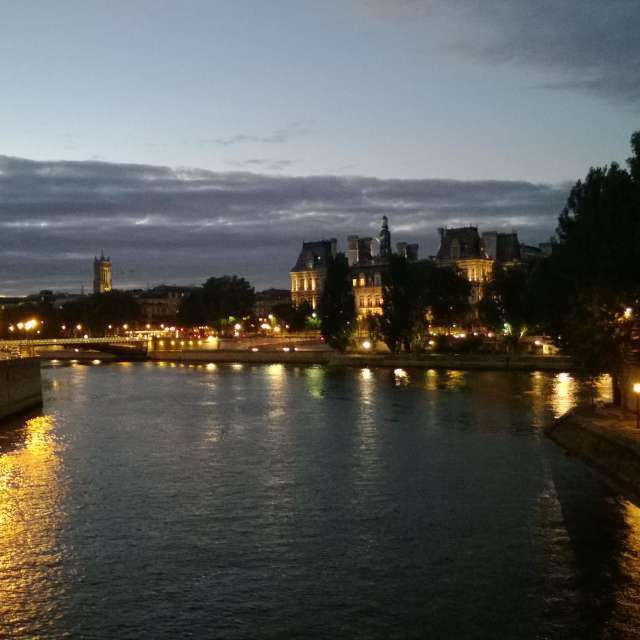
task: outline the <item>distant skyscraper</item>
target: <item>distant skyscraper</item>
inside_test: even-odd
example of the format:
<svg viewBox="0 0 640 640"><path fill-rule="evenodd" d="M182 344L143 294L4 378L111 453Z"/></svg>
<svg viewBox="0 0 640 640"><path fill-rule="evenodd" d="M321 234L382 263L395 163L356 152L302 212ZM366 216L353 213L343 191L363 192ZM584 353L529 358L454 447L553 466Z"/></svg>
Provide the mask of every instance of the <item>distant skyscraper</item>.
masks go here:
<svg viewBox="0 0 640 640"><path fill-rule="evenodd" d="M105 257L103 252L101 252L101 258L94 257L94 275L93 290L94 294L105 293L112 290L112 265L109 257Z"/></svg>

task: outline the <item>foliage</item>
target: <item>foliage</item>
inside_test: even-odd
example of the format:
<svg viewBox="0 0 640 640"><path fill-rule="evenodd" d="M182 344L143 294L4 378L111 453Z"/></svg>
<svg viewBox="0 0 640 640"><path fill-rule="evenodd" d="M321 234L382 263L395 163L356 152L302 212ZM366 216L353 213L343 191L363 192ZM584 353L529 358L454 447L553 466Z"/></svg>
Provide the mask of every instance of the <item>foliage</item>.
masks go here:
<svg viewBox="0 0 640 640"><path fill-rule="evenodd" d="M231 317L242 318L251 315L255 298L255 293L248 281L241 277L225 275L221 277L211 277L204 283L202 287L193 291L183 302L179 311L179 321L184 324L220 326Z"/></svg>
<svg viewBox="0 0 640 640"><path fill-rule="evenodd" d="M533 265L519 264L507 267L495 264L491 281L486 285L483 299L478 304L479 317L484 326L498 332L505 331L509 343L516 348L520 340L532 326L535 320L534 302L531 295Z"/></svg>
<svg viewBox="0 0 640 640"><path fill-rule="evenodd" d="M140 319L140 309L132 295L126 292L113 290L107 293L95 294L78 298L63 305L61 312L62 320L70 329L78 324L83 325L83 330L96 336L106 334L109 325L116 327L125 324L134 324Z"/></svg>
<svg viewBox="0 0 640 640"><path fill-rule="evenodd" d="M607 167L591 168L584 181L578 181L571 191L566 206L560 215L557 228L558 242L548 267L550 276L556 281L553 288L547 291L546 309L554 309L547 319L547 324L557 330L562 345L573 357L585 374L591 377L607 371L617 378L632 346L632 337L637 333L636 320L639 309L625 317L625 307L634 307L640 297L640 132L635 132L631 140L633 155L628 161L629 172L614 163Z"/></svg>
<svg viewBox="0 0 640 640"><path fill-rule="evenodd" d="M345 255L340 253L328 262L325 284L319 307L319 313L321 325L321 333L328 345L342 351L346 349L352 337L355 325L356 311L349 266Z"/></svg>
<svg viewBox="0 0 640 640"><path fill-rule="evenodd" d="M384 338L382 330L382 318L378 315L372 314L364 317L362 322L363 328L366 332L368 338L374 346Z"/></svg>
<svg viewBox="0 0 640 640"><path fill-rule="evenodd" d="M407 351L421 350L427 337L428 322L449 326L453 322L462 320L469 311L470 283L451 268L440 267L429 261L410 262L400 256L392 256L384 282L383 293L383 316L381 322L382 333L389 349L397 353L402 347Z"/></svg>

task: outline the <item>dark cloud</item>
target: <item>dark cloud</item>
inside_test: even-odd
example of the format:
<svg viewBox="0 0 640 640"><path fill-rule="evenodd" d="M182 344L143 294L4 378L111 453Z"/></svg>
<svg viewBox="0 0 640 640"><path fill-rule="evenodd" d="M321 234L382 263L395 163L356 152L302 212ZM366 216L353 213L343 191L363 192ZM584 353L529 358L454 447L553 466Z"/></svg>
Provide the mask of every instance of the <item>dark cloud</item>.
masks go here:
<svg viewBox="0 0 640 640"><path fill-rule="evenodd" d="M553 77L542 87L584 91L615 101L637 107L640 103L640 7L638 0L485 0L480 1L458 0L360 0L371 14L383 18L422 20L425 25L440 24L446 25L438 30L437 41L449 49L470 57L495 63L511 63L532 68Z"/></svg>
<svg viewBox="0 0 640 640"><path fill-rule="evenodd" d="M567 185L555 186L513 181L383 180L374 178L325 176L289 177L238 172L220 173L201 170L98 162L39 162L0 156L0 295L49 288L77 289L91 280L91 257L102 249L113 258L115 285L121 287L163 282L198 283L210 275L232 272L246 276L258 287L287 284L289 271L302 241L336 236L344 248L345 236L354 233L365 235L378 233L381 215L389 215L394 241L419 241L422 255L433 254L437 247L437 227L475 223L483 229L517 229L525 242L539 242L549 237L567 194Z"/></svg>

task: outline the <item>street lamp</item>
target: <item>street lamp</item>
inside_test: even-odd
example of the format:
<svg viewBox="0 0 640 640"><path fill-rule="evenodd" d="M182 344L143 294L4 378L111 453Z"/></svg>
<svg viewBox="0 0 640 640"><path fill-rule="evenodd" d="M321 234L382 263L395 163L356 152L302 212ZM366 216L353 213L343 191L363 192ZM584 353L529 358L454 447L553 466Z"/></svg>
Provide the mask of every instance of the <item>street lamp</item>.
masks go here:
<svg viewBox="0 0 640 640"><path fill-rule="evenodd" d="M636 428L640 428L640 383L633 383L633 391L636 395Z"/></svg>

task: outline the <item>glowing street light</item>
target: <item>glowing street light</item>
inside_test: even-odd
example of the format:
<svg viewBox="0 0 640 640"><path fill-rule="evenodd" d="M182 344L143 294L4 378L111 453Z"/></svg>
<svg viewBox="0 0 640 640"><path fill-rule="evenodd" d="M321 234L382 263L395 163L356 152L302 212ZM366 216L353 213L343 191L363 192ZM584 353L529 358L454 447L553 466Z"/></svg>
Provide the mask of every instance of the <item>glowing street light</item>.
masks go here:
<svg viewBox="0 0 640 640"><path fill-rule="evenodd" d="M633 383L633 391L636 396L636 428L640 428L640 383Z"/></svg>
<svg viewBox="0 0 640 640"><path fill-rule="evenodd" d="M362 344L363 349L367 350L371 349L371 343L369 340L365 340Z"/></svg>

